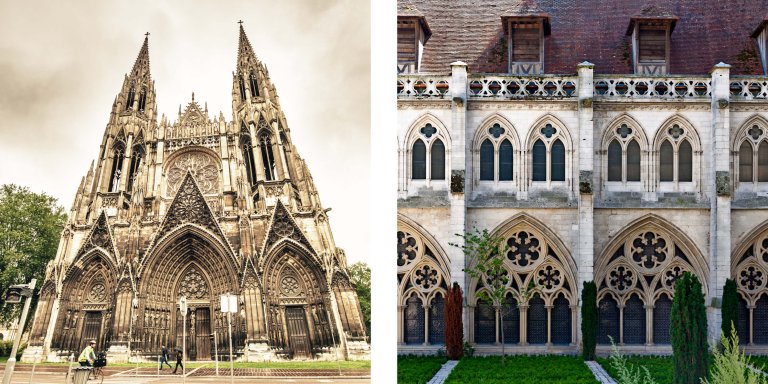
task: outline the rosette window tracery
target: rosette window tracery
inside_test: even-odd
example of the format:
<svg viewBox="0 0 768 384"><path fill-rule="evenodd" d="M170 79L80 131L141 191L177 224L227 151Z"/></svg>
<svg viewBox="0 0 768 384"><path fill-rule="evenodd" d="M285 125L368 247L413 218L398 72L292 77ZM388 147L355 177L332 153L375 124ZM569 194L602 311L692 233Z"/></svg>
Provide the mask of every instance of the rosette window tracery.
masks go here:
<svg viewBox="0 0 768 384"><path fill-rule="evenodd" d="M732 276L736 283L739 296L739 323L737 329L741 344L758 345L768 345L768 322L768 230L759 235L740 251L740 255L733 261Z"/></svg>

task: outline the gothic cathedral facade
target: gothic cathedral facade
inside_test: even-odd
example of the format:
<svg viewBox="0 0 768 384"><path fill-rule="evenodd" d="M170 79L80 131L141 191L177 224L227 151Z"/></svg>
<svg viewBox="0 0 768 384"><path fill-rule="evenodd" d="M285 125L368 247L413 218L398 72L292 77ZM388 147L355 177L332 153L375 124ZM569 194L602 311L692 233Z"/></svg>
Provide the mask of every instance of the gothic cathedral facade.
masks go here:
<svg viewBox="0 0 768 384"><path fill-rule="evenodd" d="M365 326L355 290L350 284L345 254L334 242L328 219L305 161L299 156L266 66L257 59L241 24L236 68L232 88L232 121L227 121L223 114L213 117L193 99L174 121L158 116L154 83L151 77L147 37L131 70L114 102L98 156L80 183L55 259L48 265L24 359L58 360L82 349L87 340L97 340L97 350L106 350L114 362L135 356L153 358L161 346L181 349L185 317L187 356L194 360L212 360L214 351L227 351L227 318L220 310L219 299L221 294L237 294L239 312L232 316L232 340L237 359L251 361L280 358L315 359L366 359L369 355ZM186 317L179 311L179 297L186 296L188 305Z"/></svg>

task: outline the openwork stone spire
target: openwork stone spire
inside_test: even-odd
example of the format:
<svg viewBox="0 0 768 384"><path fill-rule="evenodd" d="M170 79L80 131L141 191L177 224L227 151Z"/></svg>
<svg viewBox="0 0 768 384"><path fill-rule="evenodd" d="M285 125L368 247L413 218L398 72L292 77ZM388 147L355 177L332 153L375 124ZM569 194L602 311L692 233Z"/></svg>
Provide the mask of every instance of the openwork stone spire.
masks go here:
<svg viewBox="0 0 768 384"><path fill-rule="evenodd" d="M150 78L150 66L148 48L148 39L149 33L145 34L145 39L139 53L129 76L136 78Z"/></svg>
<svg viewBox="0 0 768 384"><path fill-rule="evenodd" d="M245 32L243 26L242 21L240 21L239 32L238 55L237 63L238 67L242 65L247 65L251 60L256 61L258 60Z"/></svg>

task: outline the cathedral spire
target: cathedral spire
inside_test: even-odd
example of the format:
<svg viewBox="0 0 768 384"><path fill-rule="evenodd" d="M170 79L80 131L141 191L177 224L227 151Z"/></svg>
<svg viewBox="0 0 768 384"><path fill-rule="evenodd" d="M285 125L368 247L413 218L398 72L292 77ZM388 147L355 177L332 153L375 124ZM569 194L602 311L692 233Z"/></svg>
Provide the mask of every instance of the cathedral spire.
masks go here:
<svg viewBox="0 0 768 384"><path fill-rule="evenodd" d="M249 64L250 59L258 60L256 57L252 47L244 30L243 23L242 19L238 22L239 24L239 33L238 54L237 67L246 66Z"/></svg>
<svg viewBox="0 0 768 384"><path fill-rule="evenodd" d="M148 41L149 32L147 32L142 46L129 76L141 78L145 77L150 77L150 66L149 62Z"/></svg>

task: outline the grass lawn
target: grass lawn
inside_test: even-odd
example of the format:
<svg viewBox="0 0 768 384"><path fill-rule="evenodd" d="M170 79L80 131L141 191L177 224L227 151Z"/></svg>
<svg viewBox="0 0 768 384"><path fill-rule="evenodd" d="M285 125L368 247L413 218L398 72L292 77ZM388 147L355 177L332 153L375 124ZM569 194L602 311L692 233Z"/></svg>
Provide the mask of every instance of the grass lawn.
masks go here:
<svg viewBox="0 0 768 384"><path fill-rule="evenodd" d="M647 368L655 381L660 384L672 383L673 377L673 362L671 356L626 356L628 364L632 366L643 366ZM616 371L611 367L609 359L603 358L598 358L597 361L614 379L617 377Z"/></svg>
<svg viewBox="0 0 768 384"><path fill-rule="evenodd" d="M762 369L764 371L768 372L768 356L763 356L753 355L749 357L752 366L758 369Z"/></svg>
<svg viewBox="0 0 768 384"><path fill-rule="evenodd" d="M572 356L507 356L505 365L501 366L501 356L492 356L490 357L475 357L462 359L447 379L446 383L505 383L536 384L540 383L557 384L561 383L576 384L598 383L589 369L580 357Z"/></svg>
<svg viewBox="0 0 768 384"><path fill-rule="evenodd" d="M370 369L370 361L284 361L277 362L234 362L234 368L260 368L301 369L340 369L353 369L357 370ZM189 369L193 369L204 365L208 367L215 367L215 362L188 362L185 366ZM136 363L108 363L108 366L115 367L125 367L127 368L136 367ZM157 363L141 362L138 367L149 368L158 367ZM65 366L69 363L49 363L40 363L37 365L56 366ZM219 363L220 369L229 368L229 363L221 361ZM0 363L7 361L7 357L0 357ZM33 365L30 363L24 363L18 362L17 365ZM172 366L175 365L175 359L169 362Z"/></svg>
<svg viewBox="0 0 768 384"><path fill-rule="evenodd" d="M447 360L445 357L427 356L398 356L397 363L397 382L401 384L420 384L427 383Z"/></svg>

